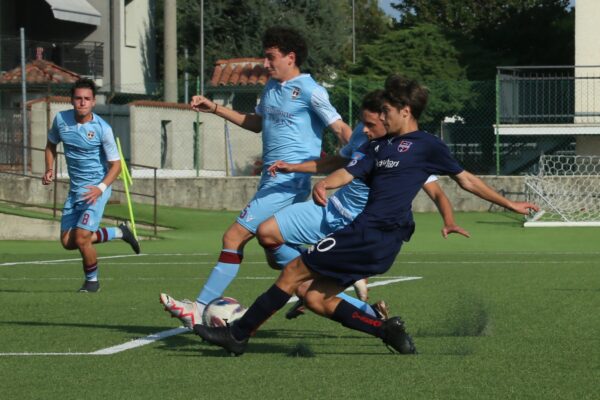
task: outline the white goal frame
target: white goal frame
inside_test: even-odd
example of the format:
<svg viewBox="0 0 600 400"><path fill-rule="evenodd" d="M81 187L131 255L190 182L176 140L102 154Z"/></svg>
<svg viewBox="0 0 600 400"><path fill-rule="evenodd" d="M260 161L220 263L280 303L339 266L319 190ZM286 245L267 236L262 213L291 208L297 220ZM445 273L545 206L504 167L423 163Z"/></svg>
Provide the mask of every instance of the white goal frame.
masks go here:
<svg viewBox="0 0 600 400"><path fill-rule="evenodd" d="M530 216L524 224L525 227L600 227L600 156L541 155L535 172L525 177L525 190L528 201L538 204L542 208L539 212Z"/></svg>

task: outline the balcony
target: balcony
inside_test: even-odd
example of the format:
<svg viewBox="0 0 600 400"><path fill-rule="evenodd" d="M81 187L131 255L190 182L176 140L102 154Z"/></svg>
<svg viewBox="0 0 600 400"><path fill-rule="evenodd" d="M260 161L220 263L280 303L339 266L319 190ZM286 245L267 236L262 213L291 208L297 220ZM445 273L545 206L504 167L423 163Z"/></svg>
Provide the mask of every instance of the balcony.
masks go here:
<svg viewBox="0 0 600 400"><path fill-rule="evenodd" d="M34 60L41 49L42 53L42 58L51 61L60 66L77 74L95 79L102 79L104 72L103 58L104 48L104 44L100 42L74 42L62 41L48 42L33 40L26 40L25 47L26 61ZM20 39L16 37L0 37L1 50L0 55L0 71L5 72L21 65L20 44Z"/></svg>

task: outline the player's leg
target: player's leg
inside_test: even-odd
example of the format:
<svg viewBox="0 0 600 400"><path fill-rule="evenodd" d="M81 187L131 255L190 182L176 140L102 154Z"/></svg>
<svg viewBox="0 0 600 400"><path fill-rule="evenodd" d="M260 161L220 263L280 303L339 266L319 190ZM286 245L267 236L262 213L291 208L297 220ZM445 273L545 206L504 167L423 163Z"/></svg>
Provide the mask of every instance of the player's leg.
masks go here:
<svg viewBox="0 0 600 400"><path fill-rule="evenodd" d="M243 256L243 249L246 243L254 237L259 225L271 216L273 212L281 209L297 201L302 197L306 197L310 190L310 181L308 177L300 182L282 179L279 174L275 183L268 178L264 176L259 189L252 199L223 237L223 247L218 261L205 284L194 302L176 300L164 293L160 295L160 301L171 315L177 317L188 327L201 323L201 316L206 304L218 297L222 296L225 290L238 273ZM284 181L279 183L279 179Z"/></svg>
<svg viewBox="0 0 600 400"><path fill-rule="evenodd" d="M273 217L271 217L259 225L257 232L257 238L260 245L264 248L267 261L271 268L279 270L288 263L300 255L299 246L286 244L278 225L277 220Z"/></svg>
<svg viewBox="0 0 600 400"><path fill-rule="evenodd" d="M100 227L97 231L93 233L92 240L93 244L104 243L113 240L120 239L124 241L130 245L132 249L136 254L140 254L140 246L138 241L133 233L126 224L121 224L115 227Z"/></svg>

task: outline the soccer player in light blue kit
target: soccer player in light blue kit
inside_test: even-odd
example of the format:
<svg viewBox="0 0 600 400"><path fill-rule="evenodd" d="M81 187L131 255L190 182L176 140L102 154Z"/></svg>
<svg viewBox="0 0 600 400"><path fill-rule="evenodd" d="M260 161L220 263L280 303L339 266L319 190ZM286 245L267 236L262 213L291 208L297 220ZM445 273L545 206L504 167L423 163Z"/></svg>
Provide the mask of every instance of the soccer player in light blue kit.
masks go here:
<svg viewBox="0 0 600 400"><path fill-rule="evenodd" d="M363 209L368 198L369 188L363 181L356 179L332 195L326 207L321 207L310 200L292 205L276 213L260 225L257 234L257 238L262 246L268 249L276 249L287 256L277 259L272 257L268 260L271 267L279 270L300 255L300 247L305 244L312 244L351 223ZM368 141L382 137L387 133L380 118L380 112L383 102L383 90L376 90L366 95L361 106L361 122L355 129L348 144L341 149L338 156L329 157L318 160L295 164L279 161L275 162L268 170L273 174L280 172L293 172L328 173L346 165L360 147ZM439 185L435 176L430 176L423 186L424 190L435 203L443 218L444 224L442 234L445 238L451 233L457 233L469 237L468 232L455 224L451 204ZM387 304L381 300L371 305L367 304L366 281L362 280L354 283L358 299L340 292L338 296L373 316L386 318L388 314ZM301 299L286 315L287 319L295 318L303 312L303 303ZM303 285L298 294L300 298L308 285ZM364 283L358 287L357 282Z"/></svg>
<svg viewBox="0 0 600 400"><path fill-rule="evenodd" d="M290 28L274 27L267 30L263 36L264 64L270 75L270 79L266 85L254 114L244 114L217 104L202 96L194 96L191 105L196 111L214 113L241 127L258 133L262 130L263 154L263 171L257 192L235 221L224 234L222 250L216 265L195 301L179 301L164 293L160 293L160 301L171 315L180 319L187 328L201 322L201 316L206 304L221 296L238 272L245 244L255 236L258 226L275 212L291 204L306 200L310 192L310 174L304 173L279 174L273 177L266 169L277 160L285 159L296 163L318 159L321 151L322 133L327 126L345 143L351 135L351 130L330 103L326 90L315 82L310 75L301 73L299 68L307 55L307 44L298 32Z"/></svg>
<svg viewBox="0 0 600 400"><path fill-rule="evenodd" d="M139 243L124 223L118 227L99 228L105 206L111 194L111 185L121 172L120 158L111 127L101 118L92 111L95 104L96 86L92 80L83 78L75 82L71 90L71 102L74 108L57 114L50 129L45 150L45 162L46 170L42 178L42 184L49 185L54 179L54 163L57 151L57 145L62 141L70 182L70 189L64 204L61 222L61 243L66 250L78 249L82 255L85 280L79 292L95 292L99 290L97 254L93 244L104 242L114 239L121 239L129 243L136 253L140 252Z"/></svg>

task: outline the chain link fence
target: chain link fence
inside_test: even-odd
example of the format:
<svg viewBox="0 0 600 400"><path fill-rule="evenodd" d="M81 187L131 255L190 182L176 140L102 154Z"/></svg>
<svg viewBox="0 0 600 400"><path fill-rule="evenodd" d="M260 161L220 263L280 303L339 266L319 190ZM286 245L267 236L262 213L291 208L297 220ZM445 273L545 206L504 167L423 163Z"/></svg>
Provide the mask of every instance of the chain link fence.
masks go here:
<svg viewBox="0 0 600 400"><path fill-rule="evenodd" d="M180 104L162 102L160 94L164 83L129 85L125 91L113 94L101 90L97 97L96 112L112 126L123 147L123 151L128 162L158 168L158 177L243 176L260 174L262 148L261 135L246 131L212 114L195 113L184 102L184 82L179 82ZM445 140L458 161L469 171L479 174L523 175L535 164L541 153L575 155L575 137L561 135L497 136L494 126L497 119L497 86L495 81L473 82L469 81L449 82L423 82L430 90L430 100L427 111L421 116L420 127ZM0 170L40 172L37 166L42 160L36 160L13 145L24 145L20 84L0 84L0 142L11 146L0 144ZM45 146L47 131L56 113L69 107L69 85L28 85L27 102L28 145L41 148ZM383 82L338 80L333 86L328 86L331 102L352 127L359 121L359 105L365 93L383 86ZM219 104L244 112L253 112L261 93L262 86L219 86L206 88L206 95ZM335 154L340 146L332 132L324 132L323 153ZM197 90L192 81L188 86L188 100ZM143 176L146 172L133 169L133 177ZM152 87L154 95L140 94Z"/></svg>

